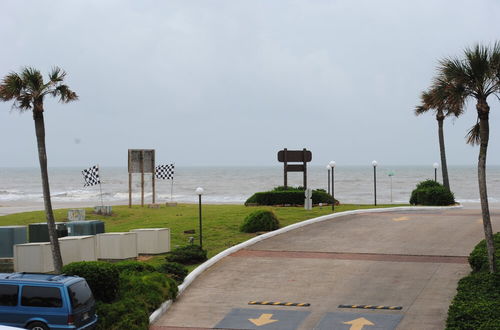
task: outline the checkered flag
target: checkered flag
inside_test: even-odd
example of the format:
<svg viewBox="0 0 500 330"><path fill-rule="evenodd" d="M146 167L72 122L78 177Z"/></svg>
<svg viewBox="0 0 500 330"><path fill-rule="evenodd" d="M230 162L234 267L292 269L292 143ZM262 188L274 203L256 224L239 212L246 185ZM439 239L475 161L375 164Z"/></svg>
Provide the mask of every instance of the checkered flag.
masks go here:
<svg viewBox="0 0 500 330"><path fill-rule="evenodd" d="M91 186L92 186L102 183L100 182L99 173L99 169L97 165L96 165L82 171L82 173L84 177L85 182L84 187Z"/></svg>
<svg viewBox="0 0 500 330"><path fill-rule="evenodd" d="M170 180L168 179L173 179L174 175L174 164L170 164L168 165L160 165L156 166L155 173L156 171L156 178L159 179L165 179Z"/></svg>

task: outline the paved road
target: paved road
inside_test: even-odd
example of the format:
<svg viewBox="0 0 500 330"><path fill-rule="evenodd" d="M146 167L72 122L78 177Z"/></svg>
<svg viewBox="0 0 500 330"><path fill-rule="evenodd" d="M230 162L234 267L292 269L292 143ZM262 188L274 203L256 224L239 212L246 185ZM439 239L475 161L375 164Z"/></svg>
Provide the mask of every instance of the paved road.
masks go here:
<svg viewBox="0 0 500 330"><path fill-rule="evenodd" d="M483 238L480 210L471 209L456 209L443 211L372 213L338 218L314 224L270 238L223 259L200 276L171 307L169 311L152 326L152 330L199 328L267 329L348 329L354 330L393 329L443 329L449 304L455 293L457 281L469 272L467 257L474 245ZM249 305L250 301L308 303L309 307ZM339 305L366 305L400 307L402 310L346 308L339 308ZM492 211L494 230L500 229L500 212Z"/></svg>

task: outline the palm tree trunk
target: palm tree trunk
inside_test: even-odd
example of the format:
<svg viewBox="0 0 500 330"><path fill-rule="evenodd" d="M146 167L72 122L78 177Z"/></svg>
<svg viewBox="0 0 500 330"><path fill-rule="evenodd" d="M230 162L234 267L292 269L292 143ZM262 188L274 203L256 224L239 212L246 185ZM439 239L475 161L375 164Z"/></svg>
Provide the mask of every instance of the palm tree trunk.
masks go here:
<svg viewBox="0 0 500 330"><path fill-rule="evenodd" d="M483 222L483 226L485 234L490 273L495 273L496 271L495 249L494 244L492 227L490 217L487 193L486 176L486 160L489 135L489 107L485 99L479 99L476 107L480 122L480 148L478 160L478 175L479 189Z"/></svg>
<svg viewBox="0 0 500 330"><path fill-rule="evenodd" d="M58 239L56 229L54 217L51 203L49 183L48 175L47 160L45 141L45 133L43 111L43 105L39 104L34 106L33 113L38 147L39 161L40 164L43 192L44 203L49 236L55 272L59 274L62 272L62 258Z"/></svg>
<svg viewBox="0 0 500 330"><path fill-rule="evenodd" d="M441 110L441 112L436 116L438 123L438 130L439 142L440 150L441 164L443 183L444 187L451 191L449 182L447 165L446 158L443 127L444 117Z"/></svg>

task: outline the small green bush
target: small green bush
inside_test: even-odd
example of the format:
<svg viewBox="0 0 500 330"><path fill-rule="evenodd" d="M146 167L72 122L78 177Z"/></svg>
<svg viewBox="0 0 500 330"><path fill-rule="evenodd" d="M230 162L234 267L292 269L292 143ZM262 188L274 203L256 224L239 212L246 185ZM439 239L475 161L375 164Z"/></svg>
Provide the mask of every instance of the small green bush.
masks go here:
<svg viewBox="0 0 500 330"><path fill-rule="evenodd" d="M207 251L202 249L197 245L187 245L189 246L180 247L168 252L165 258L167 262L175 262L180 263L185 265L201 263L207 260Z"/></svg>
<svg viewBox="0 0 500 330"><path fill-rule="evenodd" d="M440 206L450 205L455 204L454 196L452 192L451 192L442 185L429 179L418 184L415 190L413 190L411 196L410 200L410 204L415 205Z"/></svg>
<svg viewBox="0 0 500 330"><path fill-rule="evenodd" d="M301 187L293 188L295 187L287 187L287 190L283 187L277 187L272 190L273 191L257 192L246 200L245 205L251 204L266 205L270 206L273 205L283 205L287 204L294 205L303 205L305 197L303 188ZM334 200L332 196L322 189L312 190L312 200L313 204L317 204L322 203L327 204L331 204ZM339 203L336 199L335 202L338 206Z"/></svg>
<svg viewBox="0 0 500 330"><path fill-rule="evenodd" d="M246 217L240 227L240 231L248 233L253 233L261 231L271 231L279 228L279 222L276 216L272 211L266 210L260 210L253 212Z"/></svg>
<svg viewBox="0 0 500 330"><path fill-rule="evenodd" d="M470 265L474 272L485 271L489 270L489 265L487 253L486 241L483 240L477 244L469 256L468 260ZM494 234L494 243L497 269L500 269L500 232Z"/></svg>
<svg viewBox="0 0 500 330"><path fill-rule="evenodd" d="M114 265L107 262L91 261L89 262L77 262L71 263L63 267L63 272L67 275L76 275L85 278L91 289L96 300L99 300L105 302L111 302L116 298L118 291L120 278L118 268Z"/></svg>
<svg viewBox="0 0 500 330"><path fill-rule="evenodd" d="M500 308L498 308L500 301L500 274L491 274L487 272L476 272L460 280L457 289L457 294L454 298L448 310L448 316L445 329L454 330L500 329Z"/></svg>
<svg viewBox="0 0 500 330"><path fill-rule="evenodd" d="M155 267L146 263L137 261L127 260L115 263L114 265L118 270L120 273L127 272L152 272L156 271Z"/></svg>
<svg viewBox="0 0 500 330"><path fill-rule="evenodd" d="M183 282L188 273L188 269L184 266L181 264L174 262L167 262L165 263L160 265L157 270L162 273L164 273L168 275L173 279L179 284Z"/></svg>

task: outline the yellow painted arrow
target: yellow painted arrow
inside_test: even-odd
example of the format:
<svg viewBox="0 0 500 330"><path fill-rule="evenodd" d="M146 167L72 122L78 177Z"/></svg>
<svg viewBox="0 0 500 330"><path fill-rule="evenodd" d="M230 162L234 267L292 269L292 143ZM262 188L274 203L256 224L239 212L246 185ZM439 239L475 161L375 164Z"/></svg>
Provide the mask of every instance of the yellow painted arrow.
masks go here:
<svg viewBox="0 0 500 330"><path fill-rule="evenodd" d="M351 325L350 330L360 330L366 325L374 326L373 325L375 324L371 322L363 317L362 317L360 318L346 322L343 322L343 324Z"/></svg>
<svg viewBox="0 0 500 330"><path fill-rule="evenodd" d="M391 219L394 221L398 221L397 222L401 221L405 221L410 220L410 218L405 216L397 218L395 218Z"/></svg>
<svg viewBox="0 0 500 330"><path fill-rule="evenodd" d="M247 319L255 325L257 326L261 326L265 325L279 321L280 320L273 320L271 319L273 315L274 314L261 314L259 318L255 319Z"/></svg>

